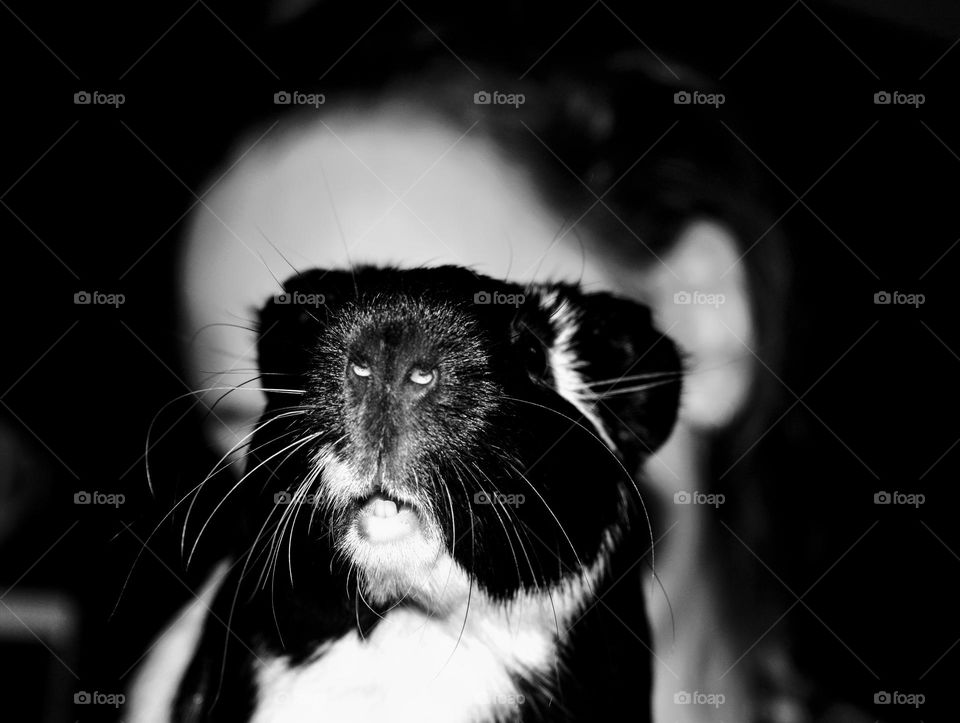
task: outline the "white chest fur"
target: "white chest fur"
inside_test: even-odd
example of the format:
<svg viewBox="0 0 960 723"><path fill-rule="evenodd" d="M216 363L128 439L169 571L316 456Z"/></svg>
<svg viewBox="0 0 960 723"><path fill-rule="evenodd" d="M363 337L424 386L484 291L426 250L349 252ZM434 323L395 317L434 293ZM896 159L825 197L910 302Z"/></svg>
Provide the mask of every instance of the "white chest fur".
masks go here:
<svg viewBox="0 0 960 723"><path fill-rule="evenodd" d="M552 688L560 661L557 651L567 632L594 594L612 542L608 532L602 555L581 574L547 590L520 594L509 603L495 602L474 587L468 605L456 605L440 619L413 607L397 607L388 612L365 639L355 630L319 649L312 661L291 667L286 657L264 658L254 665L258 694L253 723L300 723L304 721L406 721L446 723L511 720L526 702L517 685L520 678L542 688ZM458 567L443 588L464 590L472 585Z"/></svg>
<svg viewBox="0 0 960 723"><path fill-rule="evenodd" d="M312 660L290 667L288 658L260 656L254 671L257 697L253 723L301 723L305 721L407 721L447 723L511 720L525 701L517 685L520 678L542 688L552 688L559 660L558 647L593 595L604 569L611 540L608 534L602 555L581 574L547 590L523 594L506 604L492 601L474 587L467 612L457 605L440 619L412 607L396 607L363 639L355 629L319 649ZM202 621L225 571L224 565L211 579L203 593L170 628L146 662L132 691L129 720L155 723L166 722L176 688L199 638ZM469 585L461 570L446 579L450 589Z"/></svg>
<svg viewBox="0 0 960 723"><path fill-rule="evenodd" d="M514 621L506 621L502 614L472 608L461 637L461 621L450 619L439 621L413 609L395 609L364 639L355 631L325 647L315 661L290 668L285 658L276 658L259 665L256 675L259 691L255 723L295 723L318 720L355 721L435 721L439 723L509 719L525 701L516 684L516 675L539 678L553 667L555 651L555 624L548 630L539 611L533 621L528 614L517 614Z"/></svg>

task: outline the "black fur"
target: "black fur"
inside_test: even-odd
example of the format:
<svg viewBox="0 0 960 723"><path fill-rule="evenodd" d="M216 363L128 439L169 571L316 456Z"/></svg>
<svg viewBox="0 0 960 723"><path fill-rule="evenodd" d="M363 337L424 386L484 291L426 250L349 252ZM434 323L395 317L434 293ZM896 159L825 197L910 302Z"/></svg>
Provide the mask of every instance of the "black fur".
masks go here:
<svg viewBox="0 0 960 723"><path fill-rule="evenodd" d="M316 452L327 449L352 466L369 489L408 502L439 525L447 550L490 599L506 601L520 590L532 591L572 579L599 557L606 530L614 530L617 541L594 602L562 641L561 661L547 687L521 680L527 702L516 711L523 720L586 720L600 711L634 710L633 720L649 719L649 653L640 578L649 537L634 481L642 460L670 434L678 405L680 361L673 344L653 327L647 308L606 294L586 294L566 284L519 287L454 267L408 270L362 267L352 272L315 270L293 277L260 314L259 362L264 388L303 391L302 395L270 390L262 427L249 444L248 477L232 495L231 513L241 518L234 551L238 559L217 596L199 648L181 686L174 718L179 721L241 721L249 718L255 695L251 673L256 654L286 655L294 665L310 658L321 644L358 627L368 633L395 599L366 605L347 584L348 567L340 543L364 499L333 509L325 503L322 473L312 487L319 501L299 511L284 535L276 575L263 575L271 522L277 521L276 494L292 495L316 466ZM558 393L549 358L560 339L551 315L561 302L574 312L578 327L569 344L584 382L607 382L596 392L616 391L618 378L661 373L643 390L610 396L593 407L616 450L612 453L590 420ZM523 505L476 504L476 494L524 495ZM414 368L434 376L428 384L413 384L408 376ZM430 608L431 600L413 598L403 603ZM354 364L372 371L368 377L351 372ZM301 447L283 448L316 434ZM296 406L303 414L279 417ZM638 386L624 379L619 388Z"/></svg>

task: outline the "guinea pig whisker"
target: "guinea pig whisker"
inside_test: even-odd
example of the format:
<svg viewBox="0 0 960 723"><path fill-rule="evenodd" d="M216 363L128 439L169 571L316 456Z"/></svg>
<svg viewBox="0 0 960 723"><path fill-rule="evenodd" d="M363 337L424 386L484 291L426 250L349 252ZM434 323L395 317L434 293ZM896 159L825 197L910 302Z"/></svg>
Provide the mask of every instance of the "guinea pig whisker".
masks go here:
<svg viewBox="0 0 960 723"><path fill-rule="evenodd" d="M189 528L190 519L194 508L200 496L202 488L212 479L218 470L214 470L207 475L203 480L184 495L174 508L186 501L188 497L192 497L187 509L181 530L180 549L181 556L185 555L186 541ZM294 434L294 431L288 431L261 445L256 448L246 451L231 462L228 466L242 462L250 455L262 448L268 446L277 440Z"/></svg>
<svg viewBox="0 0 960 723"><path fill-rule="evenodd" d="M123 583L120 595L121 597L146 547L159 531L163 525L189 497L194 494L194 501L200 489L216 472L216 468L210 473L198 484L182 496L161 519L146 538L143 545L137 554ZM242 440L228 451L218 464L240 446ZM243 438L247 439L253 436L255 429ZM181 535L181 554L183 554L184 541ZM185 535L187 521L184 522L184 533ZM189 519L189 511L186 518Z"/></svg>
<svg viewBox="0 0 960 723"><path fill-rule="evenodd" d="M314 493L312 507L307 529L308 533L312 531L313 521L316 514L320 506L317 503L318 495ZM327 448L333 449L349 436L345 433L327 444ZM318 473L315 482L321 480L323 469L323 463L318 463L316 466Z"/></svg>
<svg viewBox="0 0 960 723"><path fill-rule="evenodd" d="M580 394L584 399L595 400L600 400L615 396L619 396L637 393L666 385L679 383L679 379L671 379L661 381L638 385L632 387L620 388L614 388L609 391L599 392L584 392Z"/></svg>
<svg viewBox="0 0 960 723"><path fill-rule="evenodd" d="M256 373L258 377L271 376L291 376L282 372L268 371L262 371L256 367L239 367L231 366L231 368L219 370L200 370L210 378L240 374Z"/></svg>
<svg viewBox="0 0 960 723"><path fill-rule="evenodd" d="M296 510L292 518L291 531L287 538L288 543L287 546L288 550L287 557L289 576L291 587L294 587L292 560L292 549L294 534L299 514L304 501L308 498L309 493L320 474L321 468L317 465L308 475L298 490L299 496L299 501L296 505ZM298 495L294 495L294 500L298 500Z"/></svg>
<svg viewBox="0 0 960 723"><path fill-rule="evenodd" d="M152 446L159 442L163 437L152 445L151 441L153 434L153 430L161 415L172 405L184 399L208 393L209 391L232 390L238 388L231 386L220 386L203 389L190 391L176 396L164 404L153 416L148 426L147 432L144 445L144 456L148 488L152 496L155 495L152 480L152 474L150 468L149 457Z"/></svg>
<svg viewBox="0 0 960 723"><path fill-rule="evenodd" d="M260 430L274 419L270 419L258 425L235 444L214 464L213 468L202 480L183 495L163 517L147 538L148 543L177 509L192 496L193 498L187 510L180 542L180 551L183 555L184 539L190 519L190 513L202 487L213 478L216 474L241 461L249 452L235 459L222 467L220 465ZM288 432L270 441L276 440L293 432ZM261 449L271 442L267 442L255 449ZM286 416L296 416L292 413L275 417Z"/></svg>
<svg viewBox="0 0 960 723"><path fill-rule="evenodd" d="M287 518L280 531L279 540L274 557L274 577L285 534L288 542L288 551L287 556L289 580L292 588L294 585L292 563L292 542L297 519L305 496L308 492L314 478L320 474L315 468L298 486L293 495L282 516ZM275 586L275 576L271 584L271 601L273 598L273 590ZM290 534L286 535L289 527Z"/></svg>
<svg viewBox="0 0 960 723"><path fill-rule="evenodd" d="M540 583L543 568L540 560L532 541L526 531L520 518L517 516L513 523L515 531L523 553L529 567L536 591L540 593L542 590ZM532 552L533 558L537 560L537 569L540 570L540 575L535 571L527 547L529 546ZM526 539L527 545L524 544L520 537L521 532ZM519 527L517 523L520 523Z"/></svg>
<svg viewBox="0 0 960 723"><path fill-rule="evenodd" d="M685 376L685 372L681 371L668 371L664 372L651 372L639 374L627 375L615 378L584 381L582 386L587 387L591 387L601 385L627 383L637 381L644 381L665 378L673 379Z"/></svg>
<svg viewBox="0 0 960 723"><path fill-rule="evenodd" d="M500 514L497 510L497 500L502 500L499 490L494 486L492 494L484 490L476 476L459 460L455 460L455 463L462 468L467 476L480 491L483 494L490 500L490 506L502 528L507 541L510 548L518 578L518 584L522 586L522 579L519 567L518 558L507 528ZM486 479L492 485L492 480Z"/></svg>
<svg viewBox="0 0 960 723"><path fill-rule="evenodd" d="M435 483L444 490L448 500L450 513L451 537L451 560L455 561L456 546L459 538L456 534L456 523L453 499L447 483L442 480L442 476L436 468L433 468L433 478L438 481ZM469 504L470 497L468 492L461 477L456 473L456 469L451 469L455 477L463 489L466 507L472 517L472 511ZM438 598L443 600L454 568L454 563L448 567L448 572ZM424 625L433 617L433 610L428 612ZM440 520L438 515L435 519ZM416 472L414 475L416 480Z"/></svg>
<svg viewBox="0 0 960 723"><path fill-rule="evenodd" d="M322 433L318 432L310 435L301 440L296 441L271 455L259 463L251 470L244 475L227 493L217 504L202 527L193 545L186 564L189 565L205 530L218 511L234 491L258 469L265 465L271 460L289 450L296 451L319 437Z"/></svg>
<svg viewBox="0 0 960 723"><path fill-rule="evenodd" d="M458 539L456 532L456 523L454 505L451 493L447 484L439 483L446 495L449 506L451 534L451 558L455 560L456 550L456 546ZM452 563L448 569L448 573L441 592L441 598L446 591L453 569ZM416 481L416 473L414 475Z"/></svg>
<svg viewBox="0 0 960 723"><path fill-rule="evenodd" d="M239 440L221 457L202 481L191 490L175 505L173 509L180 505L188 496L193 495L193 499L188 507L184 522L181 538L181 555L183 554L189 521L194 505L199 496L199 490L218 473L242 461L253 452L263 448L280 439L295 432L291 431L279 435L252 450L248 450L242 455L238 456L225 465L224 462L258 433L268 426L272 421L303 415L306 411L292 406L289 411L275 415L261 422Z"/></svg>
<svg viewBox="0 0 960 723"><path fill-rule="evenodd" d="M580 422L550 407L521 399L503 395L503 398L531 405L553 413L568 421L586 432L608 453L621 470L635 492L645 518L651 550L651 565L655 570L654 549L654 538L652 525L649 513L638 485L632 474L627 470L622 461L596 433L585 426ZM532 484L527 480L534 492L536 491Z"/></svg>
<svg viewBox="0 0 960 723"><path fill-rule="evenodd" d="M343 563L346 567L346 573L344 581L344 593L346 598L349 599L350 593L350 577L355 571L355 564L344 558Z"/></svg>
<svg viewBox="0 0 960 723"><path fill-rule="evenodd" d="M513 518L509 518L522 553L526 562L527 566L530 571L535 590L539 593L541 589L539 578L535 571L527 548L520 536L520 532L524 531L516 523L520 520L515 511ZM524 533L527 538L527 542L530 542L529 537Z"/></svg>
<svg viewBox="0 0 960 723"><path fill-rule="evenodd" d="M516 533L516 524L510 516L510 512L505 501L505 497L502 492L488 474L478 467L474 461L473 465L476 472L482 476L491 486L495 494L494 498L487 494L488 499L492 501L492 508L500 521L503 528L508 543L510 547L516 571L519 586L523 588L523 582L519 562L510 534L500 516L496 511L497 501L504 511L504 514ZM526 552L523 548L522 541L517 534L517 541L526 558ZM539 589L539 585L536 575L533 575L533 581L535 586ZM527 556L527 561L529 565L529 559Z"/></svg>
<svg viewBox="0 0 960 723"><path fill-rule="evenodd" d="M535 494L549 513L566 540L576 560L578 567L582 572L585 568L565 528L549 504L524 473L515 466L511 464L514 470Z"/></svg>
<svg viewBox="0 0 960 723"><path fill-rule="evenodd" d="M275 587L275 573L283 543L284 536L292 519L294 523L304 497L309 493L310 489L322 471L321 466L315 466L302 482L298 486L288 503L284 508L277 528L271 538L272 561L271 565L271 602ZM288 565L290 569L290 582L293 587L292 564L290 557L290 546L288 546ZM299 448L290 452L281 464L285 463ZM288 539L292 540L293 530ZM314 438L322 434L317 432Z"/></svg>
<svg viewBox="0 0 960 723"><path fill-rule="evenodd" d="M218 686L218 696L221 687L226 668L227 650L232 622L243 581L248 566L251 560L253 553L259 542L264 529L273 515L273 511L271 511L258 532L253 543L244 556L244 564L240 573L231 603L227 618L226 625L227 634L225 638L224 647L224 653L221 662L220 682ZM282 643L282 636L278 626L277 631Z"/></svg>
<svg viewBox="0 0 960 723"><path fill-rule="evenodd" d="M210 328L219 327L235 328L254 333L258 332L254 320L246 320L249 324L255 326L246 326L242 324L231 322L213 322L205 324L198 329L191 335L190 342L192 344L196 342L198 336L203 332ZM234 314L230 314L235 318L244 319Z"/></svg>
<svg viewBox="0 0 960 723"><path fill-rule="evenodd" d="M204 482L219 472L237 463L240 459L236 459L224 465L227 460L254 436L274 420L304 415L309 411L307 407L294 405L277 410L280 414L275 414L255 425L253 429L241 438L219 459L205 479ZM275 438L256 448L260 449L277 439Z"/></svg>
<svg viewBox="0 0 960 723"><path fill-rule="evenodd" d="M467 597L463 618L458 636L453 649L447 659L438 671L433 680L436 680L452 659L458 648L465 631L472 601L472 594L474 586L474 581L471 575L468 586Z"/></svg>
<svg viewBox="0 0 960 723"><path fill-rule="evenodd" d="M536 590L540 591L540 577L534 569L526 544L524 545L519 533L522 532L532 547L532 542L526 532L521 528L517 527L516 522L520 520L515 512L512 520L508 513L508 519L511 519L511 523L517 536L517 540L530 570L532 579ZM491 448L499 452L506 459L511 459L510 454L505 450L494 444ZM537 567L542 571L539 558L534 548L533 553L538 563ZM516 471L517 469L516 464L509 462L510 466ZM486 473L480 472L488 479ZM505 506L505 511L509 513Z"/></svg>
<svg viewBox="0 0 960 723"><path fill-rule="evenodd" d="M280 394L306 394L305 390L292 389L272 387L250 387L246 385L260 381L262 375L257 375L236 385L220 387L209 387L204 391L217 391L227 389L208 408L205 417L213 414L218 405L228 396L234 392L239 391L251 391L268 392Z"/></svg>
<svg viewBox="0 0 960 723"><path fill-rule="evenodd" d="M271 582L271 602L274 595L276 569L283 544L283 539L289 526L290 533L287 537L287 558L291 587L295 585L293 577L292 562L292 547L298 518L301 508L310 497L323 471L323 464L316 464L295 491L289 503L284 509L268 545L269 553L257 584L266 587L267 577ZM318 506L314 495L307 527L308 533L312 528L314 519ZM329 445L334 446L347 435L343 435ZM329 535L329 528L326 534Z"/></svg>
<svg viewBox="0 0 960 723"><path fill-rule="evenodd" d="M253 569L253 565L262 557L266 556L271 548L269 543L264 534L265 531L277 509L272 509L259 529L255 537L254 543L249 550L241 574L241 581L247 574L247 569L252 575ZM252 588L254 592L259 588L260 575ZM279 519L273 523L272 535L279 524Z"/></svg>
<svg viewBox="0 0 960 723"><path fill-rule="evenodd" d="M383 617L366 599L363 594L363 587L362 585L358 587L358 591L359 601L363 602L364 606L371 612L378 617L383 618Z"/></svg>
<svg viewBox="0 0 960 723"><path fill-rule="evenodd" d="M365 639L359 613L359 601L361 596L360 591L360 570L357 568L356 575L355 594L354 598L355 602L355 615L358 634L362 639Z"/></svg>
<svg viewBox="0 0 960 723"><path fill-rule="evenodd" d="M232 622L237 602L247 567L258 543L263 529L269 522L270 514L268 516L252 544L240 557L244 559L244 565L238 578L227 616L226 627L226 634L224 638L224 647L219 678L218 687L214 697L218 700L221 690L226 668L227 652L232 629ZM235 566L236 562L231 567Z"/></svg>

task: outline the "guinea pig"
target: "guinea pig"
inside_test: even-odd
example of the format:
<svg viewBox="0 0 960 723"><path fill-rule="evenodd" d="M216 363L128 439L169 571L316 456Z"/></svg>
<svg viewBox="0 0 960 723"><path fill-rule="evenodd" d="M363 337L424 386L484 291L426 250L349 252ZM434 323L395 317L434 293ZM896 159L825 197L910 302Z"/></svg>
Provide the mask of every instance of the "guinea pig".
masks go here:
<svg viewBox="0 0 960 723"><path fill-rule="evenodd" d="M654 327L648 309L633 301L560 283L515 285L454 267L402 269L365 266L349 270L314 270L293 276L258 314L258 367L268 406L247 444L245 476L225 488L216 513L234 518L233 556L210 594L210 606L166 717L172 721L511 721L650 720L650 662L642 582L650 566L651 538L642 497L642 463L671 433L677 411L683 369L675 345Z"/></svg>

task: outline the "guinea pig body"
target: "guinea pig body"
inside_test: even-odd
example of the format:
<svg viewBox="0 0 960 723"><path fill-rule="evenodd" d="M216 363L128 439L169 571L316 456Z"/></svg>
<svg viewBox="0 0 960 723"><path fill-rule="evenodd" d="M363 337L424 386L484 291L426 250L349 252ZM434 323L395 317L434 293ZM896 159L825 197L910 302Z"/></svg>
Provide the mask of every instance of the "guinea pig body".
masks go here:
<svg viewBox="0 0 960 723"><path fill-rule="evenodd" d="M405 721L596 720L632 711L632 720L649 720L650 657L641 583L651 542L636 477L642 461L668 437L677 413L681 366L674 344L655 329L645 307L605 294L588 294L565 284L515 286L456 267L405 270L363 267L350 271L309 271L291 279L260 313L258 354L267 408L248 445L245 476L224 489L222 512L235 520L232 566L223 574L188 667L179 680L170 721Z"/></svg>

